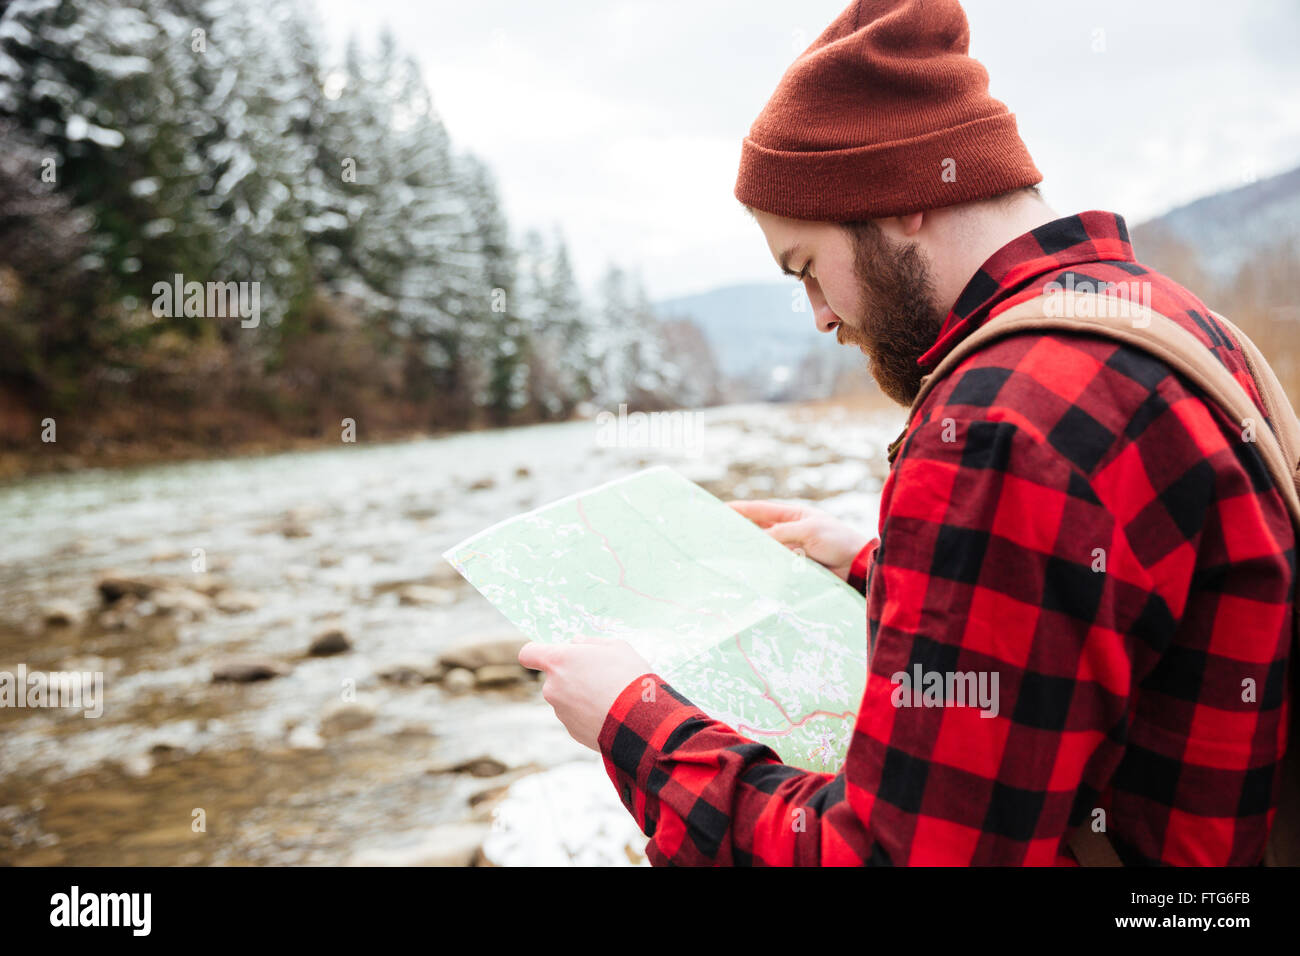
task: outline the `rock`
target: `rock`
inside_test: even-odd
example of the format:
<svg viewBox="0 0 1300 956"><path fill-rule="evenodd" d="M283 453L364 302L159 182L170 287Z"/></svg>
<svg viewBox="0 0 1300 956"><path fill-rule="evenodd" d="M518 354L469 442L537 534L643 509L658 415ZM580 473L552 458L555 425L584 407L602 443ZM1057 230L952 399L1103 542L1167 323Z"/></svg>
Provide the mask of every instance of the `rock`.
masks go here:
<svg viewBox="0 0 1300 956"><path fill-rule="evenodd" d="M212 667L213 682L228 682L245 683L269 679L286 674L290 671L283 663L268 658L241 657L237 658L228 658L214 663Z"/></svg>
<svg viewBox="0 0 1300 956"><path fill-rule="evenodd" d="M506 773L509 769L508 765L499 759L489 755L484 754L452 764L437 764L429 768L427 772L432 774L447 773L464 773L476 777L493 777Z"/></svg>
<svg viewBox="0 0 1300 956"><path fill-rule="evenodd" d="M453 668L447 671L441 682L443 689L452 694L460 694L473 689L475 682L474 672L464 668Z"/></svg>
<svg viewBox="0 0 1300 956"><path fill-rule="evenodd" d="M116 572L105 572L97 581L96 586L105 604L112 604L129 595L139 599L147 598L158 588L165 586L164 579L151 575L127 575Z"/></svg>
<svg viewBox="0 0 1300 956"><path fill-rule="evenodd" d="M370 704L355 701L353 702L338 702L330 706L321 718L321 736L337 736L368 727L375 721L376 709Z"/></svg>
<svg viewBox="0 0 1300 956"><path fill-rule="evenodd" d="M437 736L427 724L419 723L407 723L391 733L390 737L396 739L429 739Z"/></svg>
<svg viewBox="0 0 1300 956"><path fill-rule="evenodd" d="M454 603L457 595L447 589L422 585L407 585L398 592L398 600L401 605L416 606L439 606Z"/></svg>
<svg viewBox="0 0 1300 956"><path fill-rule="evenodd" d="M196 617L207 613L211 608L211 601L200 592L178 587L170 587L155 591L150 598L158 613L167 614L182 612Z"/></svg>
<svg viewBox="0 0 1300 956"><path fill-rule="evenodd" d="M427 579L427 583L435 587L452 588L462 586L468 583L462 575L451 565L447 563L443 563L435 567Z"/></svg>
<svg viewBox="0 0 1300 956"><path fill-rule="evenodd" d="M307 652L311 656L329 656L346 652L351 649L352 645L347 635L341 627L330 627L318 633L312 640Z"/></svg>
<svg viewBox="0 0 1300 956"><path fill-rule="evenodd" d="M490 476L486 476L470 482L467 486L467 490L472 491L488 490L495 487L495 479Z"/></svg>
<svg viewBox="0 0 1300 956"><path fill-rule="evenodd" d="M529 679L529 672L524 668L517 664L489 664L481 667L475 671L475 684L477 688L500 687L521 683Z"/></svg>
<svg viewBox="0 0 1300 956"><path fill-rule="evenodd" d="M505 796L509 789L509 783L494 786L472 793L468 798L467 802L471 808L478 807L484 803L493 804L498 802ZM490 819L490 812L485 816Z"/></svg>
<svg viewBox="0 0 1300 956"><path fill-rule="evenodd" d="M293 728L289 734L287 741L289 747L294 750L320 750L324 748L325 742L319 733L312 727L305 725L300 725Z"/></svg>
<svg viewBox="0 0 1300 956"><path fill-rule="evenodd" d="M514 473L515 477L521 479L529 477L532 474L529 468L521 465L516 468Z"/></svg>
<svg viewBox="0 0 1300 956"><path fill-rule="evenodd" d="M204 595L210 598L214 597L220 592L226 590L230 587L229 583L224 577L207 572L198 572L179 578L175 581L176 585Z"/></svg>
<svg viewBox="0 0 1300 956"><path fill-rule="evenodd" d="M66 601L55 601L43 607L41 613L44 624L49 627L68 627L79 623L81 619L81 612L73 603Z"/></svg>
<svg viewBox="0 0 1300 956"><path fill-rule="evenodd" d="M446 866L459 867L476 865L481 859L480 849L490 830L490 825L479 823L459 823L439 826L420 834L415 834L404 844L392 847L375 847L357 852L349 861L350 866Z"/></svg>
<svg viewBox="0 0 1300 956"><path fill-rule="evenodd" d="M97 617L97 622L102 629L113 631L120 631L138 627L140 623L138 607L141 602L131 594L121 598L107 609L100 612Z"/></svg>
<svg viewBox="0 0 1300 956"><path fill-rule="evenodd" d="M159 741L151 747L149 753L152 758L156 760L166 760L175 759L186 754L186 749L183 745L166 741Z"/></svg>
<svg viewBox="0 0 1300 956"><path fill-rule="evenodd" d="M440 656L439 663L448 668L462 668L475 671L487 665L518 664L518 652L526 642L523 637L503 637L498 639L493 639L463 644L448 650Z"/></svg>
<svg viewBox="0 0 1300 956"><path fill-rule="evenodd" d="M258 609L263 604L263 598L254 592L235 590L226 590L219 593L215 600L215 606L220 612L232 614L249 612Z"/></svg>
<svg viewBox="0 0 1300 956"><path fill-rule="evenodd" d="M442 676L442 669L435 663L418 660L410 660L397 662L387 666L379 672L378 676L382 679L390 682L402 684L414 684L438 681Z"/></svg>

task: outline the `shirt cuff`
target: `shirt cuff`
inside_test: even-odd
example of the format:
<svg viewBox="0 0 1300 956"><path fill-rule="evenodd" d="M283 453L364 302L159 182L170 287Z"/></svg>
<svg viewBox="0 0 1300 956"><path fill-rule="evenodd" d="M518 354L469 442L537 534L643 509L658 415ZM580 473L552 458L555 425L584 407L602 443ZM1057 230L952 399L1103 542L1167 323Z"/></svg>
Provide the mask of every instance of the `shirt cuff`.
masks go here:
<svg viewBox="0 0 1300 956"><path fill-rule="evenodd" d="M605 718L597 742L607 772L625 806L645 832L648 790L652 795L651 776L656 767L664 745L680 725L691 718L708 719L703 711L682 696L657 674L647 672L633 679L618 696Z"/></svg>
<svg viewBox="0 0 1300 956"><path fill-rule="evenodd" d="M853 561L848 572L847 581L857 591L865 596L866 590L866 581L869 574L869 569L880 542L876 537L870 541L858 554Z"/></svg>

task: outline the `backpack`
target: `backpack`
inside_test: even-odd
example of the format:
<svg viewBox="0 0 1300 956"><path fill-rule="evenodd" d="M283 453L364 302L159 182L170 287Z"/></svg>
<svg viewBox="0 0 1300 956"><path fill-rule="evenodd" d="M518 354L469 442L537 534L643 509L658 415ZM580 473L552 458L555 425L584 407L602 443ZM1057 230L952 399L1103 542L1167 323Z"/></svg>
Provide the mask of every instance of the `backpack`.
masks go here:
<svg viewBox="0 0 1300 956"><path fill-rule="evenodd" d="M959 343L921 382L920 389L909 410L907 425L888 450L891 464L928 392L966 357L1001 336L1028 331L1057 330L1103 336L1147 351L1225 410L1234 421L1257 420L1260 411L1244 388L1206 346L1177 322L1134 301L1103 294L1065 290L1037 297L993 315ZM1210 313L1237 342L1261 397L1269 426L1255 430L1257 449L1284 500L1300 542L1300 423L1274 372L1256 346L1238 328L1218 313ZM1278 769L1282 778L1278 805L1266 845L1264 865L1300 866L1300 710L1295 669L1300 658L1300 599L1293 600L1292 679L1289 701L1288 747ZM1084 866L1118 866L1123 865L1105 833L1094 831L1087 820L1073 831L1067 841L1077 861Z"/></svg>

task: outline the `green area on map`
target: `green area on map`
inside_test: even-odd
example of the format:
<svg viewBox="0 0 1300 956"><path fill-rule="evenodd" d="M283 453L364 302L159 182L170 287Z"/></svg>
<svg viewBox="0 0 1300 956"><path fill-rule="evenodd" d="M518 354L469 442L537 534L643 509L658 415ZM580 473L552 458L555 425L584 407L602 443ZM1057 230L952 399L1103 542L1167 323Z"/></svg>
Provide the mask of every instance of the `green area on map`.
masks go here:
<svg viewBox="0 0 1300 956"><path fill-rule="evenodd" d="M627 639L666 681L711 716L771 748L790 766L835 773L845 758L866 680L865 602L860 594L827 570L783 546L716 498L668 467L654 467L497 524L447 551L443 556L529 639L547 643L566 642L585 634Z"/></svg>

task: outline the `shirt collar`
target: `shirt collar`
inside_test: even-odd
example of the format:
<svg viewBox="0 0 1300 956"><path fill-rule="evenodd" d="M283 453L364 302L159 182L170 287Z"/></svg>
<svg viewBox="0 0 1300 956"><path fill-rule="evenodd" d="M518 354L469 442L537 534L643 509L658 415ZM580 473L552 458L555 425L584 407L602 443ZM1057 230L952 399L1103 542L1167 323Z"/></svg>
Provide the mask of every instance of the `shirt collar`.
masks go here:
<svg viewBox="0 0 1300 956"><path fill-rule="evenodd" d="M994 305L1022 289L1035 278L1080 263L1102 261L1135 261L1126 224L1118 214L1101 211L1089 211L1051 221L1012 240L990 256L966 285L946 319L935 344L917 360L922 369L931 369L966 336L987 318Z"/></svg>

